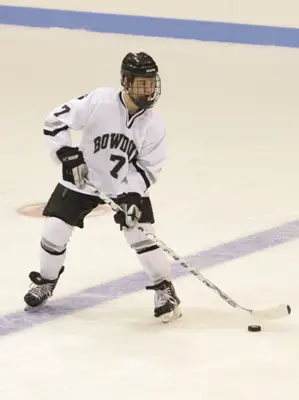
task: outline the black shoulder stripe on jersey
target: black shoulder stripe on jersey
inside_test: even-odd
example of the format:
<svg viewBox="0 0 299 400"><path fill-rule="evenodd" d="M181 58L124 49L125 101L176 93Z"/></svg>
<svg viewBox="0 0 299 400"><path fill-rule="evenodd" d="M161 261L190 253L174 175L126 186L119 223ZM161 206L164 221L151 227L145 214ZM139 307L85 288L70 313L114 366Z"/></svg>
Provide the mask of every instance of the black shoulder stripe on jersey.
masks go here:
<svg viewBox="0 0 299 400"><path fill-rule="evenodd" d="M132 160L132 164L133 164L137 171L142 177L145 183L146 187L147 190L151 185L151 184L145 172L137 163L137 162L136 158Z"/></svg>
<svg viewBox="0 0 299 400"><path fill-rule="evenodd" d="M62 131L67 130L70 128L66 125L60 128L58 128L52 131L45 129L44 130L44 135L51 136L55 136Z"/></svg>

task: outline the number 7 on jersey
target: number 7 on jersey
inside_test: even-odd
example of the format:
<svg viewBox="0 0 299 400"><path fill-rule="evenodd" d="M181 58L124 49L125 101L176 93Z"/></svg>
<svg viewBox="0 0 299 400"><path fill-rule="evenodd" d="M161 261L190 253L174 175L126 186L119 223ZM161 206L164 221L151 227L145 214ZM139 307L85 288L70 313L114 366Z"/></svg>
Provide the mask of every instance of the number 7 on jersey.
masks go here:
<svg viewBox="0 0 299 400"><path fill-rule="evenodd" d="M126 161L126 159L124 156L120 156L118 155L112 154L110 158L110 159L112 162L116 162L115 166L113 168L110 172L111 176L115 178L116 180L118 177L118 173L120 170L124 165Z"/></svg>

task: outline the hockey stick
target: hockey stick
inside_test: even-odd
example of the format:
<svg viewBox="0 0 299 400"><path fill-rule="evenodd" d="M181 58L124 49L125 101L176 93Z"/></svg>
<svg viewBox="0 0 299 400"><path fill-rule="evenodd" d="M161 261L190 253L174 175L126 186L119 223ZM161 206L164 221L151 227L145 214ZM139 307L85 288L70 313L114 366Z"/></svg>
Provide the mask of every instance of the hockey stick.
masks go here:
<svg viewBox="0 0 299 400"><path fill-rule="evenodd" d="M137 228L144 233L148 238L176 261L198 279L206 286L211 289L232 307L242 310L250 314L257 319L279 319L291 314L291 307L285 304L281 304L275 307L266 309L256 310L245 308L237 303L210 281L198 270L194 267L190 265L155 235L149 232L141 226ZM86 185L94 190L97 195L108 205L110 206L112 210L116 212L120 211L124 212L122 208L118 205L110 198L99 190L93 183L86 179ZM131 248L135 248L133 244Z"/></svg>

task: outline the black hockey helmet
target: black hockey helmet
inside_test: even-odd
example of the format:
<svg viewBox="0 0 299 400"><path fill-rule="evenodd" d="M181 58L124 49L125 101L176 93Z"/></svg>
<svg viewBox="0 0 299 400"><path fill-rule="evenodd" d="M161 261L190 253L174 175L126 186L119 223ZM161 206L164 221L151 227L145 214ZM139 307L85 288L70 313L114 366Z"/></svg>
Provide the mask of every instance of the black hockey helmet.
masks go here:
<svg viewBox="0 0 299 400"><path fill-rule="evenodd" d="M140 52L138 53L128 53L124 58L121 65L121 83L122 85L129 95L131 99L140 109L144 109L151 108L155 104L159 97L161 93L161 83L160 78L158 72L158 67L156 63L151 56L144 52ZM133 88L134 79L139 77L146 78L155 78L154 86L151 94L138 94L138 88Z"/></svg>

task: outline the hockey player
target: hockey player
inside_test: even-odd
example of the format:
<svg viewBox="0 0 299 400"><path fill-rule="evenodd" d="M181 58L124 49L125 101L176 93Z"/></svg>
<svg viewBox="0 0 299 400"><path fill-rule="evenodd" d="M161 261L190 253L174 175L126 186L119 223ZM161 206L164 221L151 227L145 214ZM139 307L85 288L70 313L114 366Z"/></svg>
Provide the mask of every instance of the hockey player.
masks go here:
<svg viewBox="0 0 299 400"><path fill-rule="evenodd" d="M152 285L145 288L155 290L155 304L154 315L167 322L182 315L179 307L180 301L171 282L171 267L165 253L156 245L145 237L137 228L136 224L144 224L147 230L153 232L154 217L148 190L157 180L165 159L165 135L163 123L152 108L161 94L161 85L157 64L147 53L127 53L121 64L121 81L122 89L99 88L86 95L72 100L56 109L45 120L44 133L53 159L62 165L62 178L54 190L43 212L46 217L41 238L40 259L40 272L31 272L29 276L33 284L24 298L27 310L44 305L47 300L51 296L63 271L67 245L75 227L83 228L85 217L96 207L104 202L84 183L86 177L121 206L126 213L119 212L114 215L114 219L124 234L129 246L134 245L139 261L148 275ZM70 129L82 131L80 147L72 147Z"/></svg>

